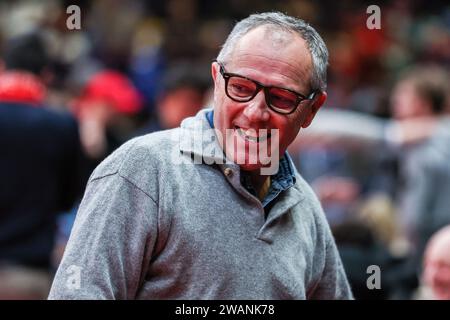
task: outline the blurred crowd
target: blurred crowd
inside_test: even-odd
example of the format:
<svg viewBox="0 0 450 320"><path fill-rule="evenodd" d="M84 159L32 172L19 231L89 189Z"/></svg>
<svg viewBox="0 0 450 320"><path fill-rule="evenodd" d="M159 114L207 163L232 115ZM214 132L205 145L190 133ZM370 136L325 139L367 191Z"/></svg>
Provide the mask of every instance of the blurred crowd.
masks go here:
<svg viewBox="0 0 450 320"><path fill-rule="evenodd" d="M3 1L0 7L0 299L46 299L54 270L59 264L88 176L100 162L120 145L132 137L178 126L183 119L211 105L210 65L235 22L251 13L276 10L300 17L313 25L324 38L330 53L328 73L328 100L311 127L302 132L290 151L298 169L318 194L333 232L356 299L450 299L450 230L450 179L450 5L444 1L426 0L359 1L265 0L169 0L165 1L119 0L76 1L81 13L81 29L70 30L67 26L69 0ZM381 29L368 29L366 8L372 4L380 5ZM381 289L369 290L367 267L377 264L381 271Z"/></svg>

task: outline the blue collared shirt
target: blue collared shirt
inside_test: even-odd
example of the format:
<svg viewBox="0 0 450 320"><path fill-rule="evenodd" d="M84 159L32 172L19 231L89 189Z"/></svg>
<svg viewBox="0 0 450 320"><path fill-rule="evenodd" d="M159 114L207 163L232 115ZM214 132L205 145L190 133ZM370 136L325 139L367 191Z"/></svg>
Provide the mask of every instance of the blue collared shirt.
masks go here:
<svg viewBox="0 0 450 320"><path fill-rule="evenodd" d="M279 169L277 173L271 176L271 184L268 192L262 202L264 208L274 200L282 191L286 190L294 185L296 181L295 174L295 170L292 164L292 160L286 150L283 158L280 159L279 165ZM244 175L244 179L242 181L243 186L251 193L256 196L256 193L251 184L250 180ZM205 114L211 127L214 128L213 118L214 114L214 111L210 111Z"/></svg>

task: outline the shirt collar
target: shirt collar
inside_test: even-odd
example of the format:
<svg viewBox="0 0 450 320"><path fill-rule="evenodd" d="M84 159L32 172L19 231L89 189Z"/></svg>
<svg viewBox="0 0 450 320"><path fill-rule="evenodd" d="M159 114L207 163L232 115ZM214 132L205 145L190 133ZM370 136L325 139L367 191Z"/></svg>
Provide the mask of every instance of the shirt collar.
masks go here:
<svg viewBox="0 0 450 320"><path fill-rule="evenodd" d="M279 169L277 173L271 177L271 184L268 192L264 199L263 198L262 204L264 207L277 197L281 192L286 190L290 188L295 185L296 181L296 170L292 163L292 159L286 151L283 158L279 161Z"/></svg>

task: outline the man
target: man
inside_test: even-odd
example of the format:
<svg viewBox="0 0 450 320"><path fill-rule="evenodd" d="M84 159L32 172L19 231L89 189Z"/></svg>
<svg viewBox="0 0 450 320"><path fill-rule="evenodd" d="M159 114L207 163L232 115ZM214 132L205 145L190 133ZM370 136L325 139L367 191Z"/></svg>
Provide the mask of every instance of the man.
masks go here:
<svg viewBox="0 0 450 320"><path fill-rule="evenodd" d="M89 165L92 171L95 167L125 141L128 140L127 134L116 128L130 126L131 118L129 117L135 115L142 109L142 99L137 90L125 75L115 70L106 69L95 73L90 77L83 89L81 94L72 101L72 107L79 121L81 139L84 149L92 162Z"/></svg>
<svg viewBox="0 0 450 320"><path fill-rule="evenodd" d="M402 230L406 236L413 252L417 257L417 265L421 264L423 252L430 237L441 228L450 223L450 203L448 195L450 191L450 168L448 160L450 156L450 118L448 114L448 105L449 80L447 71L438 66L422 65L408 70L402 75L394 88L391 99L392 115L397 120L407 120L415 125L416 136L423 138L399 148L400 170L399 214Z"/></svg>
<svg viewBox="0 0 450 320"><path fill-rule="evenodd" d="M450 224L440 229L434 234L432 236L426 246L423 262L424 265L422 274L423 282L421 295L417 298L441 300L450 300L450 257L448 253L448 250L450 246Z"/></svg>
<svg viewBox="0 0 450 320"><path fill-rule="evenodd" d="M82 154L77 125L72 116L49 110L45 107L47 74L50 63L43 40L38 33L31 33L14 38L6 43L4 57L6 70L0 73L0 239L0 298L25 299L23 298L44 299L48 296L51 283L52 254L56 233L57 213L69 209L82 194L84 183L81 172Z"/></svg>
<svg viewBox="0 0 450 320"><path fill-rule="evenodd" d="M132 140L123 146L98 167L91 177L61 264L55 278L49 298L56 299L102 298L107 299L349 299L352 295L335 244L319 203L311 190L295 170L286 150L301 128L309 125L325 99L325 73L327 62L327 50L319 35L303 21L276 12L252 15L236 25L212 66L214 85L214 110L203 110L196 117L186 119L179 129L159 132ZM269 174L273 162L279 163L279 169Z"/></svg>
<svg viewBox="0 0 450 320"><path fill-rule="evenodd" d="M178 127L185 118L195 116L203 107L206 99L208 86L211 84L207 68L204 71L204 66L185 62L181 62L173 65L164 72L163 80L161 82L161 89L155 100L156 116L151 115L149 120L140 128L136 132L136 136L166 129L170 129Z"/></svg>

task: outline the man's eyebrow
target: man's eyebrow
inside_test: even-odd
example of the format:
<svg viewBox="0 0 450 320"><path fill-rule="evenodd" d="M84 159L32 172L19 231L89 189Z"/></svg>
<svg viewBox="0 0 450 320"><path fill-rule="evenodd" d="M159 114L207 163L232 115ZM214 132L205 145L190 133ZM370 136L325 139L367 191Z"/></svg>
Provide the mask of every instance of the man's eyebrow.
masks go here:
<svg viewBox="0 0 450 320"><path fill-rule="evenodd" d="M285 86L273 85L268 85L254 79L250 77L239 74L238 73L228 72L225 71L225 74L229 74L229 75L241 77L254 82L265 87L272 88L282 89L285 90L290 91L298 95L305 97L307 97L307 94L302 93L297 90L298 89L293 89Z"/></svg>
<svg viewBox="0 0 450 320"><path fill-rule="evenodd" d="M287 76L287 78L290 78L294 83L298 85L298 88L286 87L281 86L277 85L270 85L262 83L263 84L269 86L281 88L286 89L300 93L303 91L310 92L314 89L311 84L313 65L312 57L310 56L311 65L307 66L302 65L302 66L292 64L288 61L279 61L282 63L297 71L299 73L300 79L295 79L291 76ZM246 60L246 56L268 58L264 55L255 53L256 54L244 53L239 55L239 49L236 49L235 53L240 57L236 60ZM222 62L217 62L222 65L227 73L233 74L245 77L254 80L252 77L238 73L232 72L232 70L226 69L226 65ZM306 81L302 81L306 79Z"/></svg>

